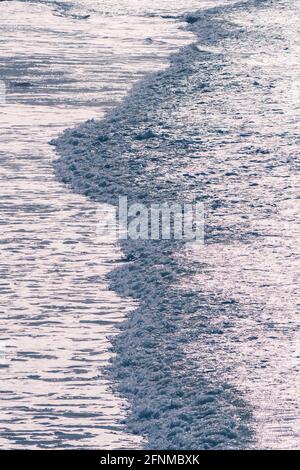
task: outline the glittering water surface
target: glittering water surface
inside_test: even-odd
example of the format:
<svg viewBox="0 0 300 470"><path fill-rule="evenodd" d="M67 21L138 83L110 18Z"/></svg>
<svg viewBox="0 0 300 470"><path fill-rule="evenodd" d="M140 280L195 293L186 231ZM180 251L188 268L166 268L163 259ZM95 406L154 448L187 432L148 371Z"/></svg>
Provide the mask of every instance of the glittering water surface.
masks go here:
<svg viewBox="0 0 300 470"><path fill-rule="evenodd" d="M1 268L0 446L9 448L24 447L134 448L145 445L142 436L148 438L148 445L170 448L299 448L299 60L299 1L248 1L232 10L220 9L190 20L190 33L182 29L176 18L183 12L221 3L214 1L140 1L80 1L24 1L0 2L1 16L0 60L1 190ZM121 251L114 243L101 244L95 235L96 209L113 200L120 190L137 200L204 200L207 214L206 245L179 250L173 244L160 248L124 242ZM53 170L54 152L48 141L64 129L91 118L99 118L125 95L135 80L168 64L167 55L193 40L198 43L173 58L172 67L135 91L112 120L91 122L57 140L61 159L56 167L57 177L71 185L73 192L54 178ZM113 335L116 355L114 371L122 398L115 395L115 388L101 369L111 357L109 337ZM132 315L119 336L116 327L130 310ZM137 133L151 128L150 139L136 139ZM109 137L108 142L96 139L104 130ZM105 275L110 272L113 291L109 289ZM3 98L3 82L6 89L6 105ZM123 417L128 427L121 425Z"/></svg>
<svg viewBox="0 0 300 470"><path fill-rule="evenodd" d="M191 40L192 34L181 30L174 20L161 18L158 13L169 11L168 2L160 1L147 8L147 2L128 1L40 2L1 1L0 78L6 89L6 104L1 100L0 116L1 194L1 268L0 371L1 389L0 402L1 418L0 446L7 448L87 447L128 448L140 445L141 439L125 432L119 423L127 403L113 395L100 370L110 356L108 339L133 303L120 298L108 288L104 276L122 257L115 245L97 243L95 233L97 205L83 196L76 195L54 179L52 164L55 155L48 141L65 128L92 117L101 117L105 111L122 98L132 83L148 71L152 71L166 64L168 53ZM198 2L178 2L176 14Z"/></svg>

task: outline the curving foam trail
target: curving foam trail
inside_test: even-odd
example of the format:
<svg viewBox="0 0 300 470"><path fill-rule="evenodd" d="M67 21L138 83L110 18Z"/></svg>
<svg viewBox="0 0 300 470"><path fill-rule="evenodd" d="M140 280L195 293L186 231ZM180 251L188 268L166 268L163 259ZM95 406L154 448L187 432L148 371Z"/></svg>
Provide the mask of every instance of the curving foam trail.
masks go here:
<svg viewBox="0 0 300 470"><path fill-rule="evenodd" d="M167 10L168 0L156 0L155 8L161 6L162 16L152 16L151 9L142 10L146 3L139 0L123 1L75 0L71 1L0 1L1 20L0 67L0 161L1 196L0 307L0 411L0 447L13 449L88 448L124 449L142 446L142 436L131 434L121 421L127 416L128 401L111 391L111 378L102 372L112 355L110 337L115 335L128 310L136 307L136 301L122 298L109 289L105 274L121 263L123 255L114 243L99 244L95 234L98 208L113 209L71 191L55 179L53 164L56 154L48 142L67 127L71 127L91 117L100 118L123 98L129 88L147 72L161 69L167 63L169 53L192 41L193 33L181 30L180 24L162 17ZM179 12L184 11L184 1L178 3Z"/></svg>

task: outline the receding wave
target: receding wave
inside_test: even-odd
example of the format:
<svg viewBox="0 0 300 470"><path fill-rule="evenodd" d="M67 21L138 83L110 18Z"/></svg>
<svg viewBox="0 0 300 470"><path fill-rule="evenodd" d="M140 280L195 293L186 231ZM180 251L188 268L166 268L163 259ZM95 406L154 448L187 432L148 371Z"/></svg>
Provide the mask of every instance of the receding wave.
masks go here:
<svg viewBox="0 0 300 470"><path fill-rule="evenodd" d="M191 252L182 242L121 241L125 262L109 275L111 284L118 293L138 300L138 307L132 311L113 344L116 355L108 372L114 379L119 393L128 398L131 408L126 424L131 432L146 436L148 448L181 449L223 449L253 447L258 439L254 405L261 406L250 390L254 379L260 384L260 372L266 361L271 363L272 347L276 348L282 337L278 334L270 347L268 338L273 328L269 320L264 321L261 312L268 318L269 306L266 302L269 292L256 274L261 267L267 279L270 269L263 264L269 249L278 250L269 237L284 237L279 228L286 216L280 209L287 199L296 200L292 178L298 164L296 155L297 137L293 104L286 84L289 79L281 74L284 64L269 65L279 51L290 47L291 39L279 18L292 13L294 6L285 2L249 1L189 14L185 19L198 40L173 56L168 69L148 77L134 88L120 106L100 121L92 120L66 132L54 142L60 157L55 166L57 177L76 191L98 201L117 205L119 195L136 202L187 201L204 200L206 213L206 244L200 253ZM226 262L239 281L233 286L226 280L226 266ZM254 250L262 255L245 271ZM267 359L252 354L253 348L264 349ZM277 255L286 258L290 252L288 247ZM264 427L271 416L266 413L261 419ZM273 269L283 269L279 258ZM245 278L252 275L252 284ZM235 258L234 268L229 262Z"/></svg>

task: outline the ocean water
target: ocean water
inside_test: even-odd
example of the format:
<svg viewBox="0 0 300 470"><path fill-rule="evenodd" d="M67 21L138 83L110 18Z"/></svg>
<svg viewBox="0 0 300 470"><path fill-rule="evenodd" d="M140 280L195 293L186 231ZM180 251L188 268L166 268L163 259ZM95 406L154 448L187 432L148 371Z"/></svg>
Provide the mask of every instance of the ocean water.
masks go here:
<svg viewBox="0 0 300 470"><path fill-rule="evenodd" d="M206 213L205 244L193 246L178 242L122 241L123 264L109 273L110 288L123 298L138 302L113 340L115 355L107 372L117 392L129 402L130 412L125 419L128 431L145 438L145 447L171 449L225 449L238 448L291 449L300 447L299 398L299 126L299 1L256 0L241 2L193 12L187 18L188 30L195 35L194 42L173 55L169 67L148 77L134 88L120 106L100 121L93 120L65 132L54 143L60 156L54 167L57 177L75 191L95 201L117 205L119 195L127 195L130 201L151 202L203 201Z"/></svg>
<svg viewBox="0 0 300 470"><path fill-rule="evenodd" d="M58 157L49 142L65 129L92 118L102 118L105 112L118 104L133 84L146 74L167 67L169 54L192 41L193 37L177 19L184 11L221 2L178 1L175 8L168 1L68 1L0 1L1 23L0 56L0 139L1 211L0 366L0 447L5 448L135 448L143 445L144 436L134 434L123 426L130 405L126 397L112 390L112 377L102 371L112 356L111 339L118 331L118 326L137 304L136 299L122 298L110 288L106 277L125 257L116 243L99 243L95 234L98 209L111 207L76 193L54 177L53 162Z"/></svg>

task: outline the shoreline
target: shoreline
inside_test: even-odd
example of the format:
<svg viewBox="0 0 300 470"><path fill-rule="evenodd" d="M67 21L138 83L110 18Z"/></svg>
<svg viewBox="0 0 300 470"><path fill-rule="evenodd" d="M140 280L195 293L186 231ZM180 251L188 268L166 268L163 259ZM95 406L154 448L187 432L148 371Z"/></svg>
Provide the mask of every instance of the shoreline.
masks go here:
<svg viewBox="0 0 300 470"><path fill-rule="evenodd" d="M274 93L288 79L271 68L264 67L265 54L276 58L279 50L282 58L290 45L285 23L276 28L287 8L286 1L276 3L267 1L243 2L189 14L189 26L197 35L199 43L188 46L171 56L169 68L148 77L133 88L119 107L101 121L91 121L65 133L56 143L61 158L56 165L57 175L76 190L95 200L116 204L118 196L127 196L129 201L146 203L203 198L207 207L206 250L188 252L178 243L122 242L123 266L109 273L110 284L120 296L131 297L139 301L139 307L129 314L113 344L116 354L109 372L116 382L117 391L129 400L132 410L125 423L130 432L147 437L146 449L192 449L289 448L290 440L299 433L295 416L292 431L290 413L297 405L293 375L284 373L287 367L295 368L289 352L295 345L297 331L295 317L296 287L292 281L295 264L284 265L292 249L281 226L289 222L296 233L297 220L289 219L284 207L286 179L276 176L281 168L290 176L294 168L291 156L296 150L296 136L285 100L290 98ZM291 302L291 322L283 315L289 288L295 297ZM274 312L270 305L268 283L279 293L272 302L278 306ZM286 388L281 385L281 374L289 381L290 400L285 401ZM274 380L276 384L267 405L264 398ZM291 204L295 203L295 189L291 184L289 191ZM277 125L278 109L287 118ZM278 373L279 348L283 359ZM268 282L263 283L259 276L260 270ZM276 245L276 236L280 239L282 248ZM253 43L258 57L253 59ZM231 270L228 278L225 260ZM213 277L221 282L216 287ZM269 109L268 100L275 104Z"/></svg>
<svg viewBox="0 0 300 470"><path fill-rule="evenodd" d="M133 298L139 301L139 307L132 312L120 327L121 332L113 341L113 351L117 353L108 372L116 383L116 390L130 401L131 412L125 421L128 431L147 437L146 448L153 449L245 448L251 444L252 436L247 424L251 416L251 412L237 391L227 383L211 382L197 372L197 363L191 362L186 371L185 356L182 347L194 331L186 332L185 322L187 315L185 302L190 302L189 315L192 315L201 299L193 293L183 293L172 286L185 274L189 274L189 266L184 267L176 260L181 244L136 242L120 242L126 263L108 274L112 287L120 296ZM161 89L178 84L200 52L194 43L170 56L170 65L166 70L149 75L132 88L120 105L100 121L92 120L66 132L52 143L56 145L58 154L64 156L55 166L57 176L74 189L95 200L115 205L117 196L122 195L133 201L152 201L169 200L174 193L160 182L158 195L156 183L153 189L147 184L150 175L143 176L146 162L141 158L136 159L134 155L140 152L149 139L140 138L152 124L151 112L159 107ZM218 7L188 15L187 28L193 28L195 16L212 18L223 9ZM70 172L68 160L72 163L74 144L76 149L75 173ZM97 173L90 175L90 158ZM151 140L160 139L153 128ZM136 119L144 110L148 110L144 118ZM226 6L225 10L235 8ZM197 393L198 386L202 392Z"/></svg>

